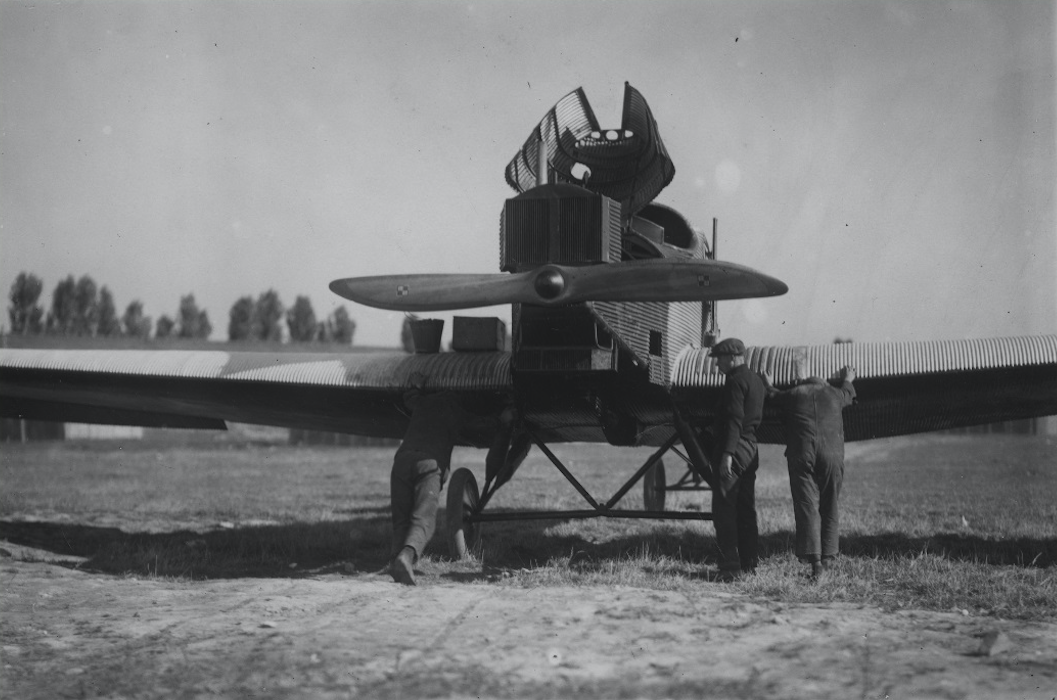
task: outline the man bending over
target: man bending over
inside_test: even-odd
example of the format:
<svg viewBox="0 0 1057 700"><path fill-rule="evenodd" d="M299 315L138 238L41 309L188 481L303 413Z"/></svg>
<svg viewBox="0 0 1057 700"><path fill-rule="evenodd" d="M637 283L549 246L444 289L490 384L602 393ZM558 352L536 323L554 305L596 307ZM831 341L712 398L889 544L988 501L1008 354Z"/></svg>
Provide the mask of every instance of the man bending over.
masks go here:
<svg viewBox="0 0 1057 700"><path fill-rule="evenodd" d="M806 363L797 362L798 383L785 391L775 390L769 375L764 375L769 400L781 410L785 430L787 463L794 508L796 532L796 556L810 565L812 577L818 577L837 555L839 543L839 523L838 502L844 474L844 436L842 410L855 400L854 369L846 366L840 372L840 387L832 386L822 378L808 375Z"/></svg>
<svg viewBox="0 0 1057 700"><path fill-rule="evenodd" d="M404 403L411 413L410 421L403 440L395 455L391 475L391 499L393 530L392 560L388 571L395 581L408 585L415 585L413 566L434 534L440 491L449 471L452 449L464 431L495 428L496 420L476 416L464 410L455 392L422 393L420 379L414 388L405 394ZM495 443L489 453L489 466L497 455L506 456L516 415L511 406L501 412Z"/></svg>

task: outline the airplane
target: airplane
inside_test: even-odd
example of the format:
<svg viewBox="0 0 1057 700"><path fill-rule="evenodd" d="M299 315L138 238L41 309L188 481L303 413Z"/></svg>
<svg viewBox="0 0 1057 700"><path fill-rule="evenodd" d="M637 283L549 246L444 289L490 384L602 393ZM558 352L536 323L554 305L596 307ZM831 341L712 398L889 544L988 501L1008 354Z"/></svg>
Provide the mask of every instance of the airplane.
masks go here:
<svg viewBox="0 0 1057 700"><path fill-rule="evenodd" d="M654 201L676 174L646 99L626 82L621 127L601 129L582 89L567 93L543 118L508 165L504 178L517 194L503 203L499 235L499 273L385 275L334 280L330 290L359 304L411 313L512 304L510 350L504 349L497 319L454 318L453 351L357 353L245 352L230 350L78 350L0 349L0 416L24 419L221 430L231 421L400 439L409 421L401 401L405 391L425 379L425 389L454 391L472 413L495 417L511 402L520 413L519 440L537 447L582 496L588 509L486 512L494 493L514 476L516 462L488 472L481 490L471 469L459 468L449 477L444 530L451 555L463 559L479 546L482 523L503 520L594 518L711 519L710 512L664 510L667 491L707 488L714 479L696 427L710 424L724 381L708 351L717 340L716 303L722 300L784 295L788 286L767 274L716 258L717 230L714 220L711 240L674 209ZM1057 335L981 339L746 348L749 368L770 374L778 388L794 384L797 363L807 359L816 374L833 377L843 365L855 366L858 401L844 412L846 440L854 441L1057 414ZM657 448L608 500L598 500L585 489L549 446L571 442ZM779 418L768 410L757 435L762 443L782 443ZM645 509L618 508L622 498L641 481ZM669 484L663 462L670 452L687 468L684 476ZM467 435L466 446L488 445L492 434Z"/></svg>

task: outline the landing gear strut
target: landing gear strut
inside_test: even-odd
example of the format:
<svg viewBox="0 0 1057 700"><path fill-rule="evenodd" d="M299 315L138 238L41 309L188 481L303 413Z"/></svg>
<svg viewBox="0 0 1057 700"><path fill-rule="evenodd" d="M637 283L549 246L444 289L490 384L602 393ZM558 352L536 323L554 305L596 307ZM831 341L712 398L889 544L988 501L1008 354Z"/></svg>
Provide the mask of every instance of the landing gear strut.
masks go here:
<svg viewBox="0 0 1057 700"><path fill-rule="evenodd" d="M498 487L494 482L487 483L483 493L479 492L476 480L471 471L465 468L455 470L448 483L446 532L450 554L455 559L467 559L478 551L480 540L480 523L491 522L525 520L584 519L599 517L674 520L712 520L712 513L697 511L664 511L665 493L670 490L708 489L698 479L695 486L687 486L691 477L685 477L678 483L670 486L666 484L662 457L670 450L689 464L689 459L673 447L680 437L675 433L665 441L608 501L601 503L594 499L558 458L536 434L527 429L528 436L581 495L591 508L586 510L484 512L484 508ZM614 507L644 477L644 502L647 510L627 510Z"/></svg>

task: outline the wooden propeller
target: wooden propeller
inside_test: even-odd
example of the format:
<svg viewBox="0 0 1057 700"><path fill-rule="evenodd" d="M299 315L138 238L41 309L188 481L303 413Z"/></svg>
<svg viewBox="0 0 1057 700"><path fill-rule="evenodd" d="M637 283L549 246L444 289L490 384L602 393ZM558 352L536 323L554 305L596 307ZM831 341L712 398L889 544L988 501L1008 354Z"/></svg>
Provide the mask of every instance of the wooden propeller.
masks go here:
<svg viewBox="0 0 1057 700"><path fill-rule="evenodd" d="M419 274L358 277L335 280L329 285L332 291L342 297L371 307L408 312L451 310L516 303L555 306L590 301L703 301L765 297L785 294L789 289L783 282L747 267L731 263L712 261L675 262L666 260L641 260L586 266L544 265L531 271L509 274Z"/></svg>

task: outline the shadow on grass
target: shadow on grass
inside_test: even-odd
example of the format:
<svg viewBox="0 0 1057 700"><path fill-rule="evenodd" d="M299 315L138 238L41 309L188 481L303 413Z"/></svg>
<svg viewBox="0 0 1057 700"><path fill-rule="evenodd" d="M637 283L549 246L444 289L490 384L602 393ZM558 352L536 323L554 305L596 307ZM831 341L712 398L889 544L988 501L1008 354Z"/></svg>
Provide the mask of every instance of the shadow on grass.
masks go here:
<svg viewBox="0 0 1057 700"><path fill-rule="evenodd" d="M841 538L841 549L844 556L872 558L911 558L924 554L939 556L951 560L996 565L1047 568L1057 563L1057 538L1015 538L995 539L969 534L945 533L924 537L912 537L898 533L882 533L874 535L854 535Z"/></svg>
<svg viewBox="0 0 1057 700"><path fill-rule="evenodd" d="M616 561L656 561L656 573L662 573L664 568L681 564L699 570L688 574L690 578L714 579L719 562L714 536L699 531L675 530L614 538L596 542L579 535L548 535L546 529L563 521L556 519L537 526L537 521L522 523L503 523L486 533L483 550L484 571L480 574L462 572L449 574L455 580L472 580L489 577L505 570L532 569L559 562L582 571L604 571ZM970 534L939 534L928 537L914 537L897 533L884 533L875 535L850 535L841 538L841 553L846 557L877 559L912 559L924 553L956 561L993 565L1046 568L1057 562L1057 539L1027 538L996 539ZM761 535L759 542L759 555L763 565L768 558L789 555L795 550L795 534L788 529ZM646 573L651 573L650 565L646 564Z"/></svg>
<svg viewBox="0 0 1057 700"><path fill-rule="evenodd" d="M299 577L337 572L363 572L380 570L386 563L389 555L390 520L387 511L347 520L238 527L201 532L187 530L163 533L128 533L116 528L49 522L20 522L0 521L0 539L58 555L85 558L83 562L68 565L78 568L118 575L142 575L204 579L255 577Z"/></svg>
<svg viewBox="0 0 1057 700"><path fill-rule="evenodd" d="M199 532L189 530L166 533L128 533L116 528L61 523L0 521L0 539L62 556L85 558L84 562L68 565L110 574L211 579L254 577L300 577L333 573L371 573L384 569L389 559L390 523L387 508L376 508L348 520L240 527ZM654 573L664 573L665 568L703 567L689 576L708 579L717 563L714 537L694 530L672 530L593 541L578 534L550 534L547 530L563 520L504 523L491 527L484 535L481 572L449 572L442 576L460 582L487 579L508 571L538 568L560 562L584 572L603 571L622 561L657 561ZM890 534L843 536L841 546L844 557L910 559L925 553L953 560L998 565L1047 568L1057 562L1057 539L989 539L981 536L953 534L918 537ZM764 565L769 557L788 555L794 548L794 534L788 530L762 535L759 554ZM447 559L441 526L428 551L440 559ZM652 573L649 562L643 572Z"/></svg>

